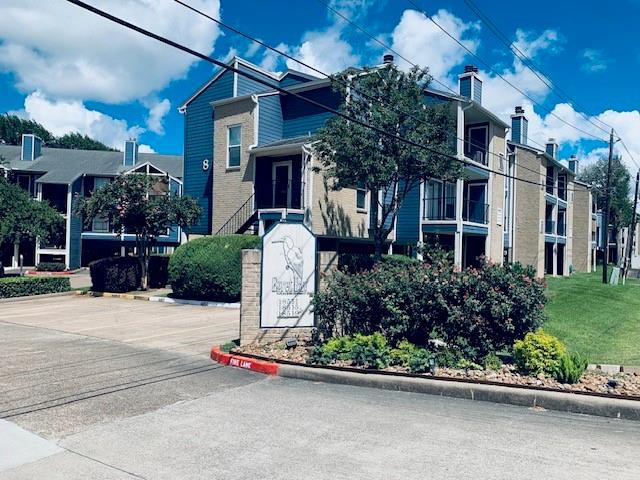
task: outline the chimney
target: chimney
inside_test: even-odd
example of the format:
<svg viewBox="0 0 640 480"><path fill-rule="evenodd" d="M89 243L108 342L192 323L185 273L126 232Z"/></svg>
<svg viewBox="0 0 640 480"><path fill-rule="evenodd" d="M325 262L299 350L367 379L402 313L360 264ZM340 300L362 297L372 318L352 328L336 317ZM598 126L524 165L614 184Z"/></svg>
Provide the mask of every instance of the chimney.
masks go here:
<svg viewBox="0 0 640 480"><path fill-rule="evenodd" d="M473 65L466 65L463 73L459 75L459 91L460 95L471 99L480 104L482 103L482 81L478 74L478 68Z"/></svg>
<svg viewBox="0 0 640 480"><path fill-rule="evenodd" d="M511 115L511 134L512 142L524 145L528 144L527 143L528 127L528 121L524 113L525 113L524 109L520 106L515 106L515 113Z"/></svg>
<svg viewBox="0 0 640 480"><path fill-rule="evenodd" d="M21 160L26 161L33 161L41 155L42 141L39 137L33 134L23 134L22 137Z"/></svg>
<svg viewBox="0 0 640 480"><path fill-rule="evenodd" d="M568 167L570 171L577 175L579 172L579 161L576 157L576 155L571 155L571 156L568 162Z"/></svg>
<svg viewBox="0 0 640 480"><path fill-rule="evenodd" d="M383 63L386 64L393 64L394 60L394 55L390 54L385 54L383 57Z"/></svg>
<svg viewBox="0 0 640 480"><path fill-rule="evenodd" d="M138 157L138 145L135 139L127 140L126 139L124 147L123 164L125 166L133 166L137 163Z"/></svg>
<svg viewBox="0 0 640 480"><path fill-rule="evenodd" d="M549 138L549 139L546 144L546 153L555 159L557 159L558 151L558 145L555 139L556 138Z"/></svg>

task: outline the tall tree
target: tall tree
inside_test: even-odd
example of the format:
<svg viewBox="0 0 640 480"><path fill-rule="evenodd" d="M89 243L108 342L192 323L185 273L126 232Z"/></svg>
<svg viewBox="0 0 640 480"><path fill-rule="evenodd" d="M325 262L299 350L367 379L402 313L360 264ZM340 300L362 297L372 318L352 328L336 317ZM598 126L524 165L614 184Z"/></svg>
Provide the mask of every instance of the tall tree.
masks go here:
<svg viewBox="0 0 640 480"><path fill-rule="evenodd" d="M461 176L461 165L446 156L455 154L455 144L446 132L455 133L455 124L448 104L434 105L425 103L424 88L431 82L427 69L414 68L408 72L401 71L394 65L390 64L380 68L358 71L348 70L338 74L333 88L342 95L343 101L340 108L343 113L394 135L428 147L431 151L412 145L338 116L331 118L319 133L315 149L320 159L330 187L336 190L360 186L371 192L373 213L371 231L375 246L375 254L379 257L407 195L428 177L451 180Z"/></svg>
<svg viewBox="0 0 640 480"><path fill-rule="evenodd" d="M136 249L142 271L142 289L146 290L148 285L148 266L152 248L160 235L166 235L168 229L177 223L183 201L179 197L168 194L168 189L162 185L166 180L139 174L129 174L120 176L94 191L90 197L82 198L78 201L78 212L88 226L96 217L107 218L116 232L125 232L135 235ZM197 217L188 219L181 215L180 221L187 227L194 223Z"/></svg>
<svg viewBox="0 0 640 480"><path fill-rule="evenodd" d="M18 259L20 242L25 239L36 240L45 243L63 234L64 221L61 215L47 203L33 199L23 189L0 176L0 244L10 243L13 247L14 258Z"/></svg>
<svg viewBox="0 0 640 480"><path fill-rule="evenodd" d="M4 114L0 116L0 141L10 145L20 145L21 143L23 134L34 134L41 138L47 147L54 148L115 151L115 150L98 141L80 133L70 133L56 137L43 126L35 121L23 119L15 115Z"/></svg>
<svg viewBox="0 0 640 480"><path fill-rule="evenodd" d="M202 210L198 203L194 198L187 196L182 196L174 199L174 217L175 225L179 226L184 231L187 241L189 240L190 227L194 225L198 220L201 214Z"/></svg>
<svg viewBox="0 0 640 480"><path fill-rule="evenodd" d="M613 157L612 162L610 188L611 192L610 201L610 223L616 230L630 224L632 216L633 205L630 197L631 193L630 188L630 174L627 168L623 163L620 157ZM585 168L578 175L578 180L592 185L592 190L594 198L598 206L602 207L604 204L604 197L606 190L606 186L608 159L603 157Z"/></svg>

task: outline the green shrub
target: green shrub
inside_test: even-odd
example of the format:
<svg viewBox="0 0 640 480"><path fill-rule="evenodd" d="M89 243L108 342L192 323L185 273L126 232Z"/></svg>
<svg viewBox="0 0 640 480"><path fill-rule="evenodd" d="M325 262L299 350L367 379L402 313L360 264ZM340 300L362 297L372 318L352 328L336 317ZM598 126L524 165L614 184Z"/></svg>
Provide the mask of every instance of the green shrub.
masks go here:
<svg viewBox="0 0 640 480"><path fill-rule="evenodd" d="M234 302L240 300L242 271L241 258L241 249L257 248L262 240L258 236L244 235L230 235L199 238L191 241L179 247L171 257L169 263L169 279L175 296L179 298Z"/></svg>
<svg viewBox="0 0 640 480"><path fill-rule="evenodd" d="M431 368L431 362L434 357L432 353L427 350L422 348L418 348L411 356L409 360L408 366L411 373L416 373L416 374L429 372Z"/></svg>
<svg viewBox="0 0 640 480"><path fill-rule="evenodd" d="M485 370L491 370L495 371L500 370L503 364L502 360L494 353L492 352L485 357L483 363Z"/></svg>
<svg viewBox="0 0 640 480"><path fill-rule="evenodd" d="M577 353L565 354L561 356L558 367L554 373L554 378L561 383L570 384L578 383L584 373L588 365L587 359L583 356Z"/></svg>
<svg viewBox="0 0 640 480"><path fill-rule="evenodd" d="M390 354L390 364L408 367L411 358L420 348L406 340L402 340L397 346L396 348L391 349Z"/></svg>
<svg viewBox="0 0 640 480"><path fill-rule="evenodd" d="M40 262L36 267L36 271L53 272L62 272L66 270L66 266L65 263L59 262Z"/></svg>
<svg viewBox="0 0 640 480"><path fill-rule="evenodd" d="M566 348L560 340L553 336L546 333L541 329L534 332L530 332L526 334L523 340L516 341L514 345L514 360L517 367L522 373L531 374L536 374L543 373L549 375L554 375L558 369L563 356L566 356Z"/></svg>
<svg viewBox="0 0 640 480"><path fill-rule="evenodd" d="M89 265L93 291L104 292L122 293L137 290L141 287L141 266L138 258L132 257L108 257L91 262Z"/></svg>
<svg viewBox="0 0 640 480"><path fill-rule="evenodd" d="M372 369L383 369L388 367L391 359L389 346L386 339L379 333L375 333L371 335L356 334L353 338L353 344L351 350L351 359L354 365Z"/></svg>
<svg viewBox="0 0 640 480"><path fill-rule="evenodd" d="M168 255L152 255L149 259L149 288L164 288L168 282L168 268L170 256Z"/></svg>
<svg viewBox="0 0 640 480"><path fill-rule="evenodd" d="M0 298L6 298L27 296L65 292L70 290L70 281L68 277L60 276L48 276L44 277L32 276L24 276L20 277L8 277L0 279Z"/></svg>
<svg viewBox="0 0 640 480"><path fill-rule="evenodd" d="M380 331L391 344L398 344L403 338L416 345L425 345L434 332L458 355L479 362L489 353L511 347L516 340L539 327L544 319L544 283L536 278L534 269L516 263L503 266L484 264L479 268L456 271L453 267L441 264L424 264L414 261L399 265L392 262L382 262L369 271L351 273L340 271L331 276L326 289L317 293L313 300L319 331L323 339L338 335L371 334Z"/></svg>
<svg viewBox="0 0 640 480"><path fill-rule="evenodd" d="M346 361L351 359L353 344L351 337L345 336L330 338L323 344L317 345L313 348L308 357L308 363L327 365L336 361L337 360L342 360Z"/></svg>

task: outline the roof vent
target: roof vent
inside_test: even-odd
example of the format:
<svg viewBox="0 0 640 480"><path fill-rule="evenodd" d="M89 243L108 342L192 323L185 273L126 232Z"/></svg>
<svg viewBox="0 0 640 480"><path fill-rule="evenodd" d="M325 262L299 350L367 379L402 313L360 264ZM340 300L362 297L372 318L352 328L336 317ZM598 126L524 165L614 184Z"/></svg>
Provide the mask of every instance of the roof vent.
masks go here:
<svg viewBox="0 0 640 480"><path fill-rule="evenodd" d="M383 63L386 64L392 64L394 61L394 55L390 54L385 54L383 57Z"/></svg>

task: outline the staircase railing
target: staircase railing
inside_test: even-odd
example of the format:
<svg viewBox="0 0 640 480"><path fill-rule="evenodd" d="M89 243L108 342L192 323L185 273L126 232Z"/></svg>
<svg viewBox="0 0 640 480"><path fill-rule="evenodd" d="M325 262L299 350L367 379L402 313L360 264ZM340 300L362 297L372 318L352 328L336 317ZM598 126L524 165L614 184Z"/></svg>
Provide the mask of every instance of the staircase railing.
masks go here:
<svg viewBox="0 0 640 480"><path fill-rule="evenodd" d="M220 228L216 233L216 235L225 235L237 233L250 221L256 210L255 207L255 193L241 206L237 210Z"/></svg>

